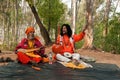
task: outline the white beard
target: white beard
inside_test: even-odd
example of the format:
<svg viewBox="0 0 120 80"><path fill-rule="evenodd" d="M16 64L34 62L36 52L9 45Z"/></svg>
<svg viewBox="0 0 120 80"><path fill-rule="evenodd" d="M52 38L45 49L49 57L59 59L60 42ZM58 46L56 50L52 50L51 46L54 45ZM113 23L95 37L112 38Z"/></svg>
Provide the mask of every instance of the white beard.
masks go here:
<svg viewBox="0 0 120 80"><path fill-rule="evenodd" d="M34 39L34 35L29 35L28 38L29 40L33 40Z"/></svg>

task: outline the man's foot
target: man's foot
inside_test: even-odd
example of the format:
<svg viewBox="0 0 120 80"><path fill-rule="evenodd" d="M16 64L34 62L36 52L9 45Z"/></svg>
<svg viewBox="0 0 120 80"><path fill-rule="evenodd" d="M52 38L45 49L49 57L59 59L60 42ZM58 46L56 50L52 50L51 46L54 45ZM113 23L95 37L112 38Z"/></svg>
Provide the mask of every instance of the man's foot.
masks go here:
<svg viewBox="0 0 120 80"><path fill-rule="evenodd" d="M89 68L90 68L94 67L88 63L83 62L85 61L80 60L79 63L84 65Z"/></svg>
<svg viewBox="0 0 120 80"><path fill-rule="evenodd" d="M31 60L31 62L30 60L28 64L32 65L33 66L38 66L38 63L34 62L36 61Z"/></svg>
<svg viewBox="0 0 120 80"><path fill-rule="evenodd" d="M72 63L77 66L80 64L78 60L74 59L73 58Z"/></svg>

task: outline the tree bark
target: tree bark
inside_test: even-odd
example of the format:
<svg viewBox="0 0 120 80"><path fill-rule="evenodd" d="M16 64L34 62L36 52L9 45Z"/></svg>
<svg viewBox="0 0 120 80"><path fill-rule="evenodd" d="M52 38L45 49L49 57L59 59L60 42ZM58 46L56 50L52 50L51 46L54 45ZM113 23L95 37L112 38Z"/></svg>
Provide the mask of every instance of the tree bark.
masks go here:
<svg viewBox="0 0 120 80"><path fill-rule="evenodd" d="M105 23L105 28L103 32L103 35L105 38L108 32L108 19L110 10L111 0L107 0L106 4L105 17L104 21Z"/></svg>
<svg viewBox="0 0 120 80"><path fill-rule="evenodd" d="M50 34L51 22L50 17L49 15L48 22L48 30L49 36ZM50 12L51 8L50 0L49 1L49 14L52 13Z"/></svg>
<svg viewBox="0 0 120 80"><path fill-rule="evenodd" d="M72 0L71 4L72 10L72 31L74 36L75 31L76 21L76 9L77 5L76 4L77 0Z"/></svg>
<svg viewBox="0 0 120 80"><path fill-rule="evenodd" d="M51 44L51 40L48 33L46 29L41 22L41 21L35 8L34 5L32 5L28 2L29 5L35 18L37 23L39 26L41 34L45 42L45 45L47 45Z"/></svg>
<svg viewBox="0 0 120 80"><path fill-rule="evenodd" d="M15 23L15 42L18 42L18 27L19 29L18 20L18 0L15 0L15 18L16 16Z"/></svg>
<svg viewBox="0 0 120 80"><path fill-rule="evenodd" d="M86 0L86 23L88 26L87 25L87 30L85 31L86 35L85 34L84 41L85 41L83 47L81 48L89 49L93 49L93 0Z"/></svg>

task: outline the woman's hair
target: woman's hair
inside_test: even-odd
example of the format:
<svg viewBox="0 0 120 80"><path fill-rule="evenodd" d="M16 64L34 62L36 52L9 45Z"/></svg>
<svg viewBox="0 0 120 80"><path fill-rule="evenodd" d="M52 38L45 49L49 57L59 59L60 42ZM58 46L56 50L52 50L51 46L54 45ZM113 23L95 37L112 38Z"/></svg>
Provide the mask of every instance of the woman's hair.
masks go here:
<svg viewBox="0 0 120 80"><path fill-rule="evenodd" d="M63 24L61 28L60 35L63 36L63 26L66 26L67 32L68 37L71 37L72 36L72 32L71 28L69 24Z"/></svg>

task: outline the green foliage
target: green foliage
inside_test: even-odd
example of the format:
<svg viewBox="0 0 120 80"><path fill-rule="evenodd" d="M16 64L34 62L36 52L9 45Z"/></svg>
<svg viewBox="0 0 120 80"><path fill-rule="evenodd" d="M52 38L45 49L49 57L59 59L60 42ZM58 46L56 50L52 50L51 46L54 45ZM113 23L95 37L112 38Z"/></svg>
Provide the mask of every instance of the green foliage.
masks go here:
<svg viewBox="0 0 120 80"><path fill-rule="evenodd" d="M84 42L82 41L84 40L77 42L75 43L75 47L76 49L80 49L82 46Z"/></svg>
<svg viewBox="0 0 120 80"><path fill-rule="evenodd" d="M77 24L75 32L75 34L79 34L81 32L84 25L83 22L84 24L84 20L81 20L81 23ZM80 49L83 45L84 41L85 40L80 41L76 43L75 44L76 49ZM82 17L82 19L83 19L83 18Z"/></svg>
<svg viewBox="0 0 120 80"><path fill-rule="evenodd" d="M10 50L13 51L14 51L16 46L17 46L18 43L16 42L12 42L10 46Z"/></svg>
<svg viewBox="0 0 120 80"><path fill-rule="evenodd" d="M111 16L111 20L107 23L109 23L108 26L108 33L105 38L104 36L103 38L103 32L105 28L104 29L105 22L100 23L99 25L95 26L94 31L94 42L93 42L96 47L99 48L104 49L102 50L114 53L120 53L120 29L119 16L120 16L118 13L118 15L113 17L113 19Z"/></svg>
<svg viewBox="0 0 120 80"><path fill-rule="evenodd" d="M94 37L94 41L93 42L94 46L96 46L98 48L103 48L104 42L103 32L104 28L104 23L102 23L100 24L95 26L94 31L94 35L93 33Z"/></svg>
<svg viewBox="0 0 120 80"><path fill-rule="evenodd" d="M8 44L4 43L1 45L0 44L0 49L4 51L5 50L7 50L14 51L17 44L17 42L12 42L8 47Z"/></svg>
<svg viewBox="0 0 120 80"><path fill-rule="evenodd" d="M110 25L110 27L109 34L106 36L105 41L104 49L107 51L111 51L113 53L120 53L120 25L118 17L115 16L110 22L111 27Z"/></svg>
<svg viewBox="0 0 120 80"><path fill-rule="evenodd" d="M4 43L5 44L0 45L0 50L9 50L8 45Z"/></svg>
<svg viewBox="0 0 120 80"><path fill-rule="evenodd" d="M94 39L93 44L94 42L95 47L100 48L106 51L114 53L120 53L120 36L119 38L120 34L120 19L119 21L120 14L114 13L114 11L116 7L116 6L112 4L114 3L111 3L110 14L108 18L109 21L108 22L104 21L104 14L105 16L104 8L99 8L98 6L98 9L96 11L97 15L93 14L95 15L94 22L94 26L95 24L94 29ZM103 37L103 32L105 29L105 24L108 23L108 28L107 26L108 30L108 35L107 33L106 37ZM103 3L101 7L104 7L104 5Z"/></svg>
<svg viewBox="0 0 120 80"><path fill-rule="evenodd" d="M47 29L49 26L53 26L50 28L55 28L59 20L64 13L64 6L63 8L64 4L59 1L61 0L38 0L37 6L38 12L40 16L42 21L43 21L43 23L46 27Z"/></svg>
<svg viewBox="0 0 120 80"><path fill-rule="evenodd" d="M62 0L38 0L36 3L36 7L38 11L38 13L43 24L45 28L46 28L51 39L54 38L55 38L55 37L57 33L57 27L63 14L65 13L65 9L64 4L60 1Z"/></svg>

